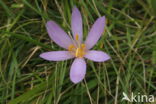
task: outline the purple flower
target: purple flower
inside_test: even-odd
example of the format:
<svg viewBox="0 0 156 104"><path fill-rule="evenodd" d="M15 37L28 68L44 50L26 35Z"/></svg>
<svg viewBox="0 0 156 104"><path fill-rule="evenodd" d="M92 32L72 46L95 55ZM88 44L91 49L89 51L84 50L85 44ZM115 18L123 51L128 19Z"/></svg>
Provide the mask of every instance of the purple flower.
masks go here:
<svg viewBox="0 0 156 104"><path fill-rule="evenodd" d="M48 21L46 25L47 30L50 37L53 41L61 47L66 49L68 51L53 51L47 52L40 54L40 57L46 60L51 61L59 61L75 58L70 70L70 78L73 83L77 83L83 80L85 76L86 72L86 63L84 59L85 58L97 62L103 62L111 58L110 57L110 56L103 52L102 51L90 50L97 42L101 36L104 30L105 24L105 18L104 16L97 19L95 23L93 25L86 39L86 41L82 42L83 34L82 21L82 17L79 11L75 6L73 9L72 15L71 26L73 37L73 39L72 39L53 21Z"/></svg>

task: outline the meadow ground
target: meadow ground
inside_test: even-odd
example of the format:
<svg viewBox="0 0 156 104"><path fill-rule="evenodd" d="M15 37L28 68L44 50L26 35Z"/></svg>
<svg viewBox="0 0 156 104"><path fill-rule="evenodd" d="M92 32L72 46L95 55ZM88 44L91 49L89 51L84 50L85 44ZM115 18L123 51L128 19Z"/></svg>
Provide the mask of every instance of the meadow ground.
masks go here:
<svg viewBox="0 0 156 104"><path fill-rule="evenodd" d="M154 95L156 98L156 0L0 0L0 104L134 104L134 102L122 101L123 93L124 91L129 97L132 93L143 95ZM39 56L42 52L56 50L63 50L55 44L49 37L46 30L45 25L48 20L55 20L67 33L71 32L70 23L71 17L71 13L73 6L77 6L81 12L83 18L84 36L85 38L91 26L98 17L105 15L107 19L107 25L103 34L100 40L93 49L105 51L107 53L111 56L111 60L102 63L98 63L87 60L87 71L85 79L80 84L74 84L70 81L69 76L70 67L73 60L69 60L60 62L51 62L41 59ZM140 104L144 103L136 103Z"/></svg>

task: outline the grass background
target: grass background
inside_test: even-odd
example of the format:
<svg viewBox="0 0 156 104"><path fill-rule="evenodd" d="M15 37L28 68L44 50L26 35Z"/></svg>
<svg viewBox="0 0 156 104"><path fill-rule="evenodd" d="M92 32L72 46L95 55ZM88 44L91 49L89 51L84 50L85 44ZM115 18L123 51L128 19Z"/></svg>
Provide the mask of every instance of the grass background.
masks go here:
<svg viewBox="0 0 156 104"><path fill-rule="evenodd" d="M0 0L0 104L133 104L126 101L121 102L122 96L122 92L126 93L130 96L132 92L136 94L140 93L141 94L152 95L156 96L156 17L156 0L82 0ZM111 56L111 60L103 63L97 63L87 60L87 73L83 82L75 85L70 81L69 76L70 66L73 60L71 60L60 62L50 62L39 58L39 54L46 51L59 50L63 50L50 40L50 39L45 28L45 23L49 20L55 20L66 32L70 32L71 9L75 5L79 8L83 17L84 35L85 38L91 26L98 17L105 15L107 19L107 26L100 40L94 49L104 51Z"/></svg>

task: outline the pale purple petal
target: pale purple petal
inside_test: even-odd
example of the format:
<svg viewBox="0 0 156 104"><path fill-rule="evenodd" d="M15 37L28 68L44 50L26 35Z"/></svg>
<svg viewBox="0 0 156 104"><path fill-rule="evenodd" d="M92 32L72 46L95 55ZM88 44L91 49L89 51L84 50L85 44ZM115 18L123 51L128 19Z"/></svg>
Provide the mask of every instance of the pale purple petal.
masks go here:
<svg viewBox="0 0 156 104"><path fill-rule="evenodd" d="M102 62L106 61L110 59L110 56L107 54L101 51L100 51L90 50L92 51L88 51L84 57L90 60L97 62Z"/></svg>
<svg viewBox="0 0 156 104"><path fill-rule="evenodd" d="M51 61L60 61L70 59L75 57L72 55L67 51L52 51L50 52L45 52L41 54L40 53L40 57L46 60Z"/></svg>
<svg viewBox="0 0 156 104"><path fill-rule="evenodd" d="M65 31L61 29L58 25L59 24L57 24L53 21L48 21L46 25L47 30L50 37L55 43L62 47L66 49L68 49L69 45L73 44L72 43L71 39L70 38L66 33L67 32L63 32Z"/></svg>
<svg viewBox="0 0 156 104"><path fill-rule="evenodd" d="M79 40L82 41L83 35L82 22L82 17L80 11L79 12L78 8L74 7L72 11L72 17L71 24L72 32L75 40L76 33L77 34L79 35Z"/></svg>
<svg viewBox="0 0 156 104"><path fill-rule="evenodd" d="M73 63L71 67L70 74L70 78L73 83L78 83L84 79L86 72L86 63L84 59L82 58L76 58Z"/></svg>
<svg viewBox="0 0 156 104"><path fill-rule="evenodd" d="M101 36L104 30L105 24L105 17L104 16L99 18L98 18L94 24L93 25L87 37L85 42L87 49L91 49L97 42Z"/></svg>

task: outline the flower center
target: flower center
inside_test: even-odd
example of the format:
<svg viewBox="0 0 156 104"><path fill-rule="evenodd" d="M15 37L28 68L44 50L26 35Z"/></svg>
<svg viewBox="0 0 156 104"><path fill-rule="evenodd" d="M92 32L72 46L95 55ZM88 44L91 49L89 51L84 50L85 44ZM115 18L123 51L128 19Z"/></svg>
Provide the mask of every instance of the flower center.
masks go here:
<svg viewBox="0 0 156 104"><path fill-rule="evenodd" d="M80 43L78 34L76 34L75 39L75 43L76 45L71 44L70 46L69 44L68 50L71 54L78 58L82 58L86 53L86 46L87 45L83 44Z"/></svg>

